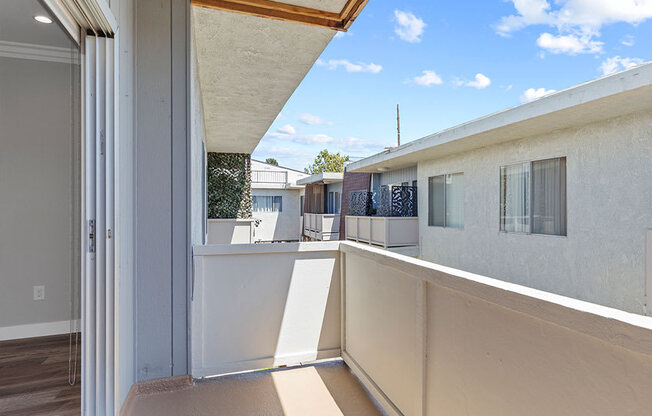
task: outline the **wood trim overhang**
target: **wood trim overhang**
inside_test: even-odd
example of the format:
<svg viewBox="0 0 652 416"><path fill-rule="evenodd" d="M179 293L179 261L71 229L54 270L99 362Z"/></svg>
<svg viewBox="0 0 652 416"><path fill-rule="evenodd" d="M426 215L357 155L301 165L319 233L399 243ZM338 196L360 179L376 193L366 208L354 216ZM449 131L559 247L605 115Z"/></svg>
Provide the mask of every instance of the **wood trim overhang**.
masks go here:
<svg viewBox="0 0 652 416"><path fill-rule="evenodd" d="M271 0L191 0L191 5L206 8L233 12L261 17L322 27L338 31L347 31L369 0L349 0L340 13L335 13L317 9L298 6Z"/></svg>

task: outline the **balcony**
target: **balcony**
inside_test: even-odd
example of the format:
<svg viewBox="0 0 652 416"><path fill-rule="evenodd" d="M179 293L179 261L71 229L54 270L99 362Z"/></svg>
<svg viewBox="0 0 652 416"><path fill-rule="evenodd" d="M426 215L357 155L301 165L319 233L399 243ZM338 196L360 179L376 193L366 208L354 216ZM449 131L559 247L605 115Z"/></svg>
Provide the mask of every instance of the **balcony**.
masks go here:
<svg viewBox="0 0 652 416"><path fill-rule="evenodd" d="M419 244L418 237L418 217L383 217L361 216L346 216L345 221L346 239L378 246L385 248L390 248L412 246L416 246Z"/></svg>
<svg viewBox="0 0 652 416"><path fill-rule="evenodd" d="M438 265L348 241L267 245L195 246L192 312L192 376L199 381L161 393L138 395L131 405L143 414L171 415L184 413L207 414L220 408L223 414L378 414L360 388L360 382L388 415L644 415L652 406L652 319ZM338 376L329 375L313 361L341 357L343 361L330 362ZM299 367L226 376L218 375L286 365Z"/></svg>
<svg viewBox="0 0 652 416"><path fill-rule="evenodd" d="M417 187L411 186L382 186L377 193L359 191L351 193L349 210L345 220L345 236L347 240L365 243L388 249L400 247L412 247L414 252L403 253L418 257L419 235L418 231L417 194ZM376 212L374 217L372 208L374 199L376 202Z"/></svg>
<svg viewBox="0 0 652 416"><path fill-rule="evenodd" d="M288 184L288 175L287 171L277 171L255 170L251 170L251 178L252 184Z"/></svg>
<svg viewBox="0 0 652 416"><path fill-rule="evenodd" d="M326 241L339 240L340 222L340 214L324 214L304 213L303 218L303 228L305 236L318 241Z"/></svg>

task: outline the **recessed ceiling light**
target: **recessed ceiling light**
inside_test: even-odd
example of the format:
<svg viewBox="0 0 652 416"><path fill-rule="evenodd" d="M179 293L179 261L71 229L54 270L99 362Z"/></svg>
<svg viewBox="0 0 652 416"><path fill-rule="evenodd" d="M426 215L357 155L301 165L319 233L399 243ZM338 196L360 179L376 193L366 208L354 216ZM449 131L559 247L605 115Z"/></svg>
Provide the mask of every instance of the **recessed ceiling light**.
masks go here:
<svg viewBox="0 0 652 416"><path fill-rule="evenodd" d="M42 15L37 15L33 17L35 20L41 23L49 24L52 23L52 19L49 18L49 17Z"/></svg>

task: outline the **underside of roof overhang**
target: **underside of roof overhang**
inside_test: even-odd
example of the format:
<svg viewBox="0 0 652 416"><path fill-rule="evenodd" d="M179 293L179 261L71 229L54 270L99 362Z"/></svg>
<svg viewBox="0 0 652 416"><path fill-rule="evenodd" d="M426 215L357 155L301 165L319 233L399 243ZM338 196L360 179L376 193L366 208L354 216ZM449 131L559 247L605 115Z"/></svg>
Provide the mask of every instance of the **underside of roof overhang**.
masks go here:
<svg viewBox="0 0 652 416"><path fill-rule="evenodd" d="M208 152L252 153L285 104L338 30L346 30L365 5L368 0L293 0L290 4L265 0L192 0L192 21L198 83L204 119L205 138Z"/></svg>
<svg viewBox="0 0 652 416"><path fill-rule="evenodd" d="M368 0L342 0L338 1L316 0L302 0L286 3L268 0L191 0L191 5L216 10L227 11L267 18L316 26L337 30L347 30L361 11Z"/></svg>

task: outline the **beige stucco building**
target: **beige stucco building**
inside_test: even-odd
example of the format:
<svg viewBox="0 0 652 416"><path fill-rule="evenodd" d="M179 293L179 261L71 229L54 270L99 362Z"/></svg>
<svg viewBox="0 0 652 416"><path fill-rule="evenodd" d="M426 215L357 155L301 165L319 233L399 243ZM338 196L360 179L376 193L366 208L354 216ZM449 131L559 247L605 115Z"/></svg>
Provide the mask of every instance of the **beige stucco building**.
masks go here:
<svg viewBox="0 0 652 416"><path fill-rule="evenodd" d="M640 314L652 313L648 298L652 285L652 269L649 244L652 222L652 64L647 64L562 91L534 102L482 118L409 143L352 164L348 169L375 173L381 176L395 176L401 172L415 172L418 185L420 259ZM442 191L433 183L442 180ZM517 179L514 169L522 170ZM545 164L558 166L546 170ZM446 217L438 221L437 213ZM551 186L552 179L560 182Z"/></svg>

